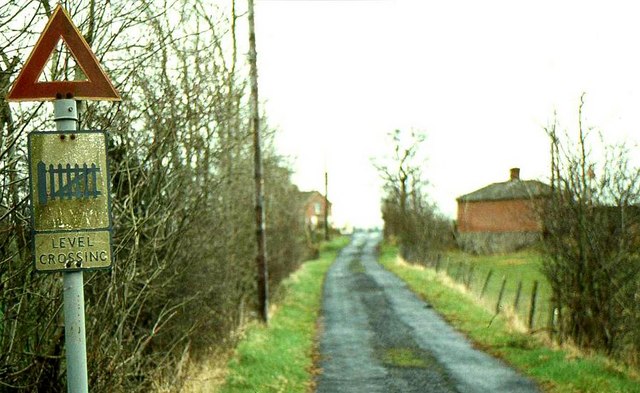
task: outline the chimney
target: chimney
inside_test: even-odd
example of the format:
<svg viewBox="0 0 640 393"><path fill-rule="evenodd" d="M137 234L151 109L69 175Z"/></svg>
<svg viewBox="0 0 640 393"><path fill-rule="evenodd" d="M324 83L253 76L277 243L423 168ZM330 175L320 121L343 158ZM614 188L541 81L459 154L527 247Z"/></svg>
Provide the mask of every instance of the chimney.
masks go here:
<svg viewBox="0 0 640 393"><path fill-rule="evenodd" d="M511 168L510 171L510 179L511 181L520 180L520 168Z"/></svg>

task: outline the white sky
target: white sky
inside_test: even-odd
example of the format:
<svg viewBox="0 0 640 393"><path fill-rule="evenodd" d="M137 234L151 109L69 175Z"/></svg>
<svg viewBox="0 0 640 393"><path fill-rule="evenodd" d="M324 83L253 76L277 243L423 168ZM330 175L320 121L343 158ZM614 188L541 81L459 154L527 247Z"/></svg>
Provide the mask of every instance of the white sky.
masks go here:
<svg viewBox="0 0 640 393"><path fill-rule="evenodd" d="M256 0L256 13L260 98L265 102L269 122L280 130L278 144L280 151L295 158L295 182L304 190L323 190L325 165L329 173L329 198L334 204L334 218L337 224L350 223L357 226L380 225L380 181L370 159L390 151L385 134L395 128L424 130L427 135L426 149L429 157L424 170L431 183L430 193L442 212L454 218L456 197L496 181L507 181L509 167L521 167L521 178L547 179L548 143L542 128L550 122L556 109L562 127L576 130L579 96L586 91L585 124L602 131L612 143L626 137L634 141L640 126L640 13L633 1L514 1L294 0Z"/></svg>

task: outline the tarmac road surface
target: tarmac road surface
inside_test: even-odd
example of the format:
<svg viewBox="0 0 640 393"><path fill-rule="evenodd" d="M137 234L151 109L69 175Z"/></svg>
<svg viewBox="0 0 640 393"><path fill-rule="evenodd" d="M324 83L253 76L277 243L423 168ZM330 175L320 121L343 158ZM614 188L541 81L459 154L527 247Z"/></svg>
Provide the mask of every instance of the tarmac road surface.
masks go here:
<svg viewBox="0 0 640 393"><path fill-rule="evenodd" d="M380 233L354 233L351 243L340 254L328 272L324 285L320 366L322 370L316 381L318 393L429 392L502 392L509 393L539 392L535 384L500 361L483 352L473 348L466 338L451 327L425 303L417 298L401 280L378 264L375 249L381 238Z"/></svg>

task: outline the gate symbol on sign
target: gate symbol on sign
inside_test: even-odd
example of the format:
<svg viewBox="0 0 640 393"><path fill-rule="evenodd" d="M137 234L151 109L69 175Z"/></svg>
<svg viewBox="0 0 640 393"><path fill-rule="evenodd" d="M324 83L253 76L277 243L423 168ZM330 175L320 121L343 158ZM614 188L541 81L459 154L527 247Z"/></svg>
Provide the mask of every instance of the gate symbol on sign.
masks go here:
<svg viewBox="0 0 640 393"><path fill-rule="evenodd" d="M48 167L44 162L40 161L37 165L38 181L38 199L41 205L45 204L50 200L61 199L80 199L97 198L101 193L97 188L97 173L101 171L93 162L89 167L85 162L82 166L67 164L64 168L62 164L58 164L56 168L52 163Z"/></svg>

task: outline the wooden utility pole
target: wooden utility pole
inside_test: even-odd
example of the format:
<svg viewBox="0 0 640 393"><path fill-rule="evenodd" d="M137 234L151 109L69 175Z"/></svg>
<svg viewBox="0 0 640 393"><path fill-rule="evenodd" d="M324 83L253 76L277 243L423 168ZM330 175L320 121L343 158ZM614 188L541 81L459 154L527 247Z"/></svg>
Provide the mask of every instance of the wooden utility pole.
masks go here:
<svg viewBox="0 0 640 393"><path fill-rule="evenodd" d="M328 212L329 208L328 191L328 173L329 172L325 171L325 193L324 198L325 196L324 211L324 229L325 241L329 241L330 239L329 233Z"/></svg>
<svg viewBox="0 0 640 393"><path fill-rule="evenodd" d="M258 291L259 311L262 321L268 324L268 311L269 307L268 294L268 270L266 246L265 218L264 203L264 189L263 166L261 148L260 125L258 90L257 59L255 30L254 1L248 0L249 44L250 90L251 120L251 124L254 141L254 169L255 191L255 206L256 230L258 253L256 258L257 266L257 283Z"/></svg>

